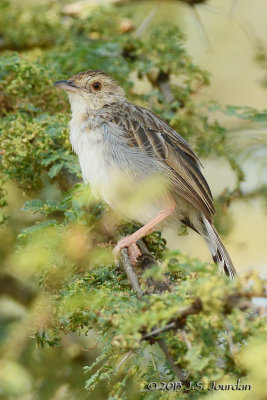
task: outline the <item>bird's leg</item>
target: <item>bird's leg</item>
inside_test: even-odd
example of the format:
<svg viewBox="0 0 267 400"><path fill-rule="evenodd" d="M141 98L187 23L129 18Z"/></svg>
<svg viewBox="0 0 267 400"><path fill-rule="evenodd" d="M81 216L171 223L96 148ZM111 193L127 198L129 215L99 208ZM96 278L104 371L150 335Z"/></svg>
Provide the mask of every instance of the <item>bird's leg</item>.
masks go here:
<svg viewBox="0 0 267 400"><path fill-rule="evenodd" d="M176 204L173 200L169 205L154 218L146 224L141 228L132 234L121 239L119 241L113 251L116 256L119 253L121 249L127 247L129 252L129 256L132 262L135 263L137 259L141 254L141 253L136 243L137 241L145 236L149 233L154 231L157 224L159 223L169 216L175 210Z"/></svg>

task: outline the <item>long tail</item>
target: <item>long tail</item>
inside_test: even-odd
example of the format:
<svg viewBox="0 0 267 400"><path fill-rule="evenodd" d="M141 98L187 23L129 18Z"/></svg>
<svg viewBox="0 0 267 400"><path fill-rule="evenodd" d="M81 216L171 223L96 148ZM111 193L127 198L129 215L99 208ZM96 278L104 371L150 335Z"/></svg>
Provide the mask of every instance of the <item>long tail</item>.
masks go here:
<svg viewBox="0 0 267 400"><path fill-rule="evenodd" d="M205 238L210 251L214 261L218 266L221 272L227 275L233 280L236 274L237 274L233 264L229 255L226 249L221 240L219 235L213 225L202 215L203 222L205 226L206 230L206 234L203 235Z"/></svg>

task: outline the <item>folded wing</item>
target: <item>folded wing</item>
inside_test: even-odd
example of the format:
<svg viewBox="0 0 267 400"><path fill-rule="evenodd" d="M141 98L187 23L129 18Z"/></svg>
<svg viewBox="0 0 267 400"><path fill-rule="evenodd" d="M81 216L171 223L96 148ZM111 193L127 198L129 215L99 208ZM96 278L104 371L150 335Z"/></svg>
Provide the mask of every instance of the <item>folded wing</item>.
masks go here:
<svg viewBox="0 0 267 400"><path fill-rule="evenodd" d="M161 161L168 166L168 170L169 176L173 184L173 190L177 195L182 197L195 206L210 222L214 213L213 199L208 185L200 170L199 161L197 157L185 139L174 130L165 122L152 112L142 107L127 102L119 107L115 107L110 114L111 121L119 126L125 132L130 146L134 146L147 153L151 156Z"/></svg>

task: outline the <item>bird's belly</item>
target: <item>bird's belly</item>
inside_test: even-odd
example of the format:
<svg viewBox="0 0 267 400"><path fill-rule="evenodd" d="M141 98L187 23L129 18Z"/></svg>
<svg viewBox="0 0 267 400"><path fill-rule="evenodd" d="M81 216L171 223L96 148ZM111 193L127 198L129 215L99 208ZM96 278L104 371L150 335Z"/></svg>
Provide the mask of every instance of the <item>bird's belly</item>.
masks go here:
<svg viewBox="0 0 267 400"><path fill-rule="evenodd" d="M78 154L79 162L81 167L83 179L85 183L89 183L95 190L98 186L100 188L103 186L108 184L111 180L111 174L112 166L106 156L104 150L99 146L85 146Z"/></svg>
<svg viewBox="0 0 267 400"><path fill-rule="evenodd" d="M111 152L107 149L105 145L99 142L94 144L85 144L79 148L78 155L84 182L89 183L94 194L101 198L116 212L124 218L136 221L143 224L148 222L164 209L169 201L169 196L166 184L156 172L152 170L151 174L143 173L147 166L140 163L136 164L134 160L131 160L131 155L128 156L126 165L114 162L114 158Z"/></svg>

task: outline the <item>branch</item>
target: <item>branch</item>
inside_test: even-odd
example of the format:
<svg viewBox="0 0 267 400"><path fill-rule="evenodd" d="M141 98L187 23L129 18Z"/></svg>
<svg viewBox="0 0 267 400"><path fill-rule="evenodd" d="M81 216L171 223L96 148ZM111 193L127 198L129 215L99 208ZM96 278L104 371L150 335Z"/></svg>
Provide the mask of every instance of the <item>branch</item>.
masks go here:
<svg viewBox="0 0 267 400"><path fill-rule="evenodd" d="M202 304L200 299L196 299L193 303L186 307L180 309L178 313L176 318L163 327L155 329L147 333L143 334L141 340L149 340L153 337L156 337L163 333L173 329L182 329L186 321L185 321L187 316L197 314L201 312L203 308L202 309ZM224 303L224 313L226 316L233 307L238 308L243 311L249 308L252 304L250 300L253 296L249 294L246 296L238 297L238 295L234 296L229 296L225 298Z"/></svg>
<svg viewBox="0 0 267 400"><path fill-rule="evenodd" d="M116 374L124 363L132 356L133 352L131 349L122 359L117 366L118 367L115 367L113 374Z"/></svg>
<svg viewBox="0 0 267 400"><path fill-rule="evenodd" d="M136 291L137 293L137 297L140 298L142 297L144 293L141 288L140 286L136 275L131 264L127 248L123 248L121 251L121 253L123 261L123 267L127 275L129 281L132 287L132 289Z"/></svg>
<svg viewBox="0 0 267 400"><path fill-rule="evenodd" d="M174 361L168 350L168 348L165 342L161 337L158 341L158 343L166 358L172 367L175 374L180 382L184 383L186 382L185 377L181 369Z"/></svg>
<svg viewBox="0 0 267 400"><path fill-rule="evenodd" d="M156 7L152 9L152 10L146 17L136 31L134 36L137 38L140 38L151 22L155 15L158 10L158 7Z"/></svg>
<svg viewBox="0 0 267 400"><path fill-rule="evenodd" d="M159 89L163 96L165 102L168 104L172 103L174 100L175 99L173 94L172 93L169 82L169 74L165 73L162 71L160 71L158 75L157 82Z"/></svg>
<svg viewBox="0 0 267 400"><path fill-rule="evenodd" d="M131 286L137 293L137 297L140 298L142 297L144 293L141 288L139 284L137 276L135 273L131 264L127 249L121 249L121 254L123 261L123 267L126 273ZM173 359L170 354L167 346L163 338L156 339L166 358L172 367L179 381L185 382L185 378L183 373L181 369ZM151 255L143 241L139 239L138 244L142 254L139 258L140 265L144 270L158 263L157 262L152 255ZM177 322L173 322L162 328L160 328L151 332L147 334L147 339L144 334L140 341L149 339L154 336L158 336L160 333L173 328L173 324L177 327ZM114 373L116 373L124 362L126 362L132 353L130 350L123 358L117 367ZM185 309L180 311L180 319L186 316L187 312L192 311L192 306L190 306ZM170 286L165 282L159 282L161 284L160 291L170 290ZM158 282L150 279L154 284L154 288L153 292L157 293L159 289Z"/></svg>
<svg viewBox="0 0 267 400"><path fill-rule="evenodd" d="M152 331L148 333L143 335L141 339L142 340L146 340L150 339L155 336L155 337L160 335L161 333L166 332L173 329L176 329L177 327L175 322L171 322L163 327L155 329Z"/></svg>
<svg viewBox="0 0 267 400"><path fill-rule="evenodd" d="M202 304L200 300L196 299L193 303L186 307L180 309L178 313L176 318L171 322L163 327L155 329L152 331L143 335L141 340L147 340L153 337L155 337L164 332L174 329L182 328L185 323L185 320L187 316L197 314L201 312L202 310Z"/></svg>
<svg viewBox="0 0 267 400"><path fill-rule="evenodd" d="M201 19L196 6L192 4L190 7L195 17L196 21L199 26L205 40L207 45L208 50L211 51L212 51L212 47L207 33L204 25Z"/></svg>
<svg viewBox="0 0 267 400"><path fill-rule="evenodd" d="M171 90L171 88L169 82L170 76L169 78L169 73L161 71L159 71L156 75L152 70L152 73L148 73L146 74L148 79L151 83L153 87L158 88L162 95L165 103L169 104L173 102L175 98Z"/></svg>

